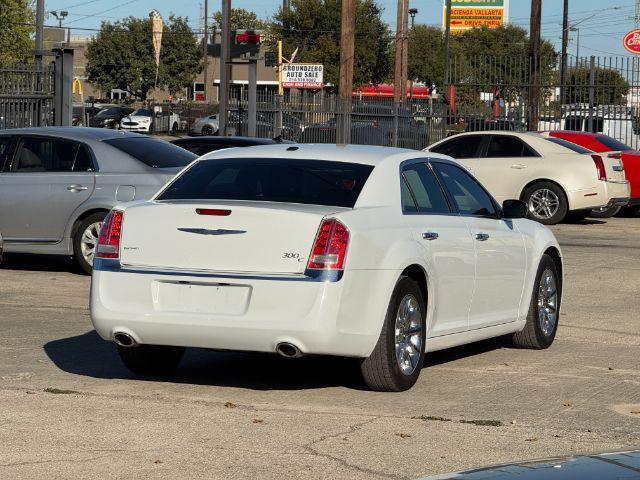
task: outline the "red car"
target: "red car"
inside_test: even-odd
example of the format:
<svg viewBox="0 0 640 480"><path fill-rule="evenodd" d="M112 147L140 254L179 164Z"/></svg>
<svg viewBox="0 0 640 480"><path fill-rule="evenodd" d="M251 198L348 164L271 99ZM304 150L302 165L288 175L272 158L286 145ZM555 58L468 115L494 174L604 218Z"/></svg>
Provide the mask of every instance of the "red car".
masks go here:
<svg viewBox="0 0 640 480"><path fill-rule="evenodd" d="M624 167L626 178L630 182L631 191L629 203L624 207L614 207L604 210L594 211L594 216L607 217L617 214L619 210L623 215L633 215L640 212L640 151L632 149L623 143L613 138L603 134L564 130L558 131L549 131L548 135L568 141L598 153L609 152L616 152L611 155L615 155L619 153Z"/></svg>

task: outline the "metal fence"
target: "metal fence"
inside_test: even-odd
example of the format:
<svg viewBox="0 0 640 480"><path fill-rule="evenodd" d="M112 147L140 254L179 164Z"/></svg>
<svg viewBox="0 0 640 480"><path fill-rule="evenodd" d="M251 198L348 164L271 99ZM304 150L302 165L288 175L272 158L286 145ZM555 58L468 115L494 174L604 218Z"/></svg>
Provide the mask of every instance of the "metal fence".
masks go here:
<svg viewBox="0 0 640 480"><path fill-rule="evenodd" d="M53 125L54 120L53 115L54 108L55 70L53 66L44 66L40 72L36 72L33 65L22 65L11 67L0 67L0 129Z"/></svg>
<svg viewBox="0 0 640 480"><path fill-rule="evenodd" d="M445 112L442 102L435 99L408 99L405 107L386 98L353 98L350 106L336 95L323 92L291 91L282 96L271 94L258 94L255 135L261 137L275 137L281 135L283 139L306 143L334 143L343 138L347 143L387 146L421 149L443 137ZM248 117L248 98L230 99L228 134L250 135Z"/></svg>
<svg viewBox="0 0 640 480"><path fill-rule="evenodd" d="M558 55L544 57L534 63L529 57L480 55L453 59L451 64L450 85L446 95L448 103L447 134L478 130L557 130L561 129L604 133L634 148L639 147L638 108L640 97L640 59L633 57L593 57L584 58L568 57L563 69L562 58Z"/></svg>

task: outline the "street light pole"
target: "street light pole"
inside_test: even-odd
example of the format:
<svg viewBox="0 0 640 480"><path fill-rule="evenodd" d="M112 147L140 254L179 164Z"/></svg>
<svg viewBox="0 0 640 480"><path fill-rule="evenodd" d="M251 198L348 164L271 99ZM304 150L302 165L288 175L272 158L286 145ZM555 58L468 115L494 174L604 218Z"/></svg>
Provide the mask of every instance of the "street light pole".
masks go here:
<svg viewBox="0 0 640 480"><path fill-rule="evenodd" d="M418 12L418 9L416 8L410 8L408 12L411 17L411 29L413 30L415 26L415 17Z"/></svg>

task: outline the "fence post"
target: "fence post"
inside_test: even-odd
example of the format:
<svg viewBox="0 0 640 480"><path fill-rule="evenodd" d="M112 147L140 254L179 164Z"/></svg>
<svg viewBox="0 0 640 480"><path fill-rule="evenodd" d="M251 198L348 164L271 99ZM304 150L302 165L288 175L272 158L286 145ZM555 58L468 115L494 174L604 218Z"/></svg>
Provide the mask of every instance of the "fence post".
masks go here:
<svg viewBox="0 0 640 480"><path fill-rule="evenodd" d="M249 58L248 71L248 108L247 106L248 114L248 136L252 137L256 136L257 99L257 58Z"/></svg>
<svg viewBox="0 0 640 480"><path fill-rule="evenodd" d="M55 80L54 121L54 125L59 126L70 126L72 114L72 94L73 72L73 49L67 48L53 49L56 55L55 60Z"/></svg>
<svg viewBox="0 0 640 480"><path fill-rule="evenodd" d="M589 87L589 105L588 122L588 126L589 132L594 132L593 123L594 112L595 94L595 56L592 55L590 58L590 64Z"/></svg>
<svg viewBox="0 0 640 480"><path fill-rule="evenodd" d="M283 96L278 94L274 96L275 121L274 130L274 138L281 137L282 133L283 118L282 113L282 106Z"/></svg>
<svg viewBox="0 0 640 480"><path fill-rule="evenodd" d="M392 146L397 148L398 144L398 103L394 101L392 110L393 114L393 125Z"/></svg>

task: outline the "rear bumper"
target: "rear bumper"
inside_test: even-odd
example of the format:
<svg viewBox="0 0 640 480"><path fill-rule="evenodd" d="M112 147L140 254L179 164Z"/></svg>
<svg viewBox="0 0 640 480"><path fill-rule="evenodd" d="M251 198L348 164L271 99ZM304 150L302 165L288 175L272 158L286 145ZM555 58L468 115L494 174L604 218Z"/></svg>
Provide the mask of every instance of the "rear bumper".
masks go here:
<svg viewBox="0 0 640 480"><path fill-rule="evenodd" d="M624 180L618 181L599 181L595 187L571 192L567 192L569 201L570 210L584 210L603 207L608 207L628 204L630 197L630 189L629 182Z"/></svg>
<svg viewBox="0 0 640 480"><path fill-rule="evenodd" d="M174 272L121 268L117 262L96 259L92 278L90 310L92 323L102 339L112 340L115 332L126 332L141 344L169 345L230 350L273 352L279 342L291 342L304 353L360 357L368 356L376 344L389 299L388 286L395 284L399 271L347 271L342 278L314 278L301 275L258 276L200 272ZM226 305L214 306L227 312L206 310L211 307L210 296L202 297L203 310L193 303L181 304L180 292L192 288L218 295L216 289L240 287L247 293L245 302L238 308ZM168 294L166 284L178 285ZM224 296L214 298L227 302Z"/></svg>

